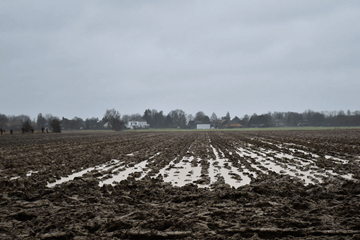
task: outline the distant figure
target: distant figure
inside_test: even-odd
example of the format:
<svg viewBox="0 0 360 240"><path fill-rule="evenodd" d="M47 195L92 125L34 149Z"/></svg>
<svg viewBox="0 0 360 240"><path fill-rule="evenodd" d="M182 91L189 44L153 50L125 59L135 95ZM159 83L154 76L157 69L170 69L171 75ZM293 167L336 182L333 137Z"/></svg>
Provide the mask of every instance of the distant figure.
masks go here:
<svg viewBox="0 0 360 240"><path fill-rule="evenodd" d="M34 133L34 129L32 127L31 132Z"/></svg>
<svg viewBox="0 0 360 240"><path fill-rule="evenodd" d="M3 133L3 129L1 127L0 130L1 136Z"/></svg>
<svg viewBox="0 0 360 240"><path fill-rule="evenodd" d="M25 129L23 128L21 128L23 135L25 133Z"/></svg>
<svg viewBox="0 0 360 240"><path fill-rule="evenodd" d="M13 130L11 128L10 133L11 134L13 134Z"/></svg>
<svg viewBox="0 0 360 240"><path fill-rule="evenodd" d="M46 132L49 133L48 130L48 128L46 128Z"/></svg>
<svg viewBox="0 0 360 240"><path fill-rule="evenodd" d="M41 128L42 132L43 134L44 132L44 127Z"/></svg>

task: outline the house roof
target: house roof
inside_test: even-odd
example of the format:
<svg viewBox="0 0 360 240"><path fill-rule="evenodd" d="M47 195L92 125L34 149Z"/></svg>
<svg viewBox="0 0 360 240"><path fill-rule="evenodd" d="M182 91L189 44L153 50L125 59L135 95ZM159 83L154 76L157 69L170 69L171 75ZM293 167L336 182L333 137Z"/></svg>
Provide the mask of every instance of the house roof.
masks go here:
<svg viewBox="0 0 360 240"><path fill-rule="evenodd" d="M227 120L221 120L221 122L220 120L218 124L221 125L228 123L227 122Z"/></svg>

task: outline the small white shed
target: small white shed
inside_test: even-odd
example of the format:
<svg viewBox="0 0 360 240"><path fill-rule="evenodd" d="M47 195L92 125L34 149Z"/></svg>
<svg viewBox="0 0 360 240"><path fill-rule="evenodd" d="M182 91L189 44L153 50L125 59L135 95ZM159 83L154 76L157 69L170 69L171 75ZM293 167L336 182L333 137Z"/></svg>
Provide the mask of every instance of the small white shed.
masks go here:
<svg viewBox="0 0 360 240"><path fill-rule="evenodd" d="M210 124L197 124L197 129L210 129Z"/></svg>

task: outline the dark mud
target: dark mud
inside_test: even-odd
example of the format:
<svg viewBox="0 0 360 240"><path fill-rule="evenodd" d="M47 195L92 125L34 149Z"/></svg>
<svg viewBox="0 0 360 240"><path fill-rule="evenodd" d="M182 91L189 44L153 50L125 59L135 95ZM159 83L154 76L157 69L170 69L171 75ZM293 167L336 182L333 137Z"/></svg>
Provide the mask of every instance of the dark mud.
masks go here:
<svg viewBox="0 0 360 240"><path fill-rule="evenodd" d="M223 151L235 166L237 156L228 154L226 150L230 151L236 146L250 143L252 148L278 148L275 143L293 143L301 147L304 151L316 152L322 160L314 162L318 168L330 168L340 173L348 171L354 174L358 173L359 139L360 132L353 130L345 131L335 131L287 132L191 132L169 133L74 133L41 135L7 136L0 138L0 239L240 239L244 238L261 239L360 239L360 184L356 176L351 180L335 177L324 178L322 183L305 185L299 179L286 175L281 175L271 172L253 177L251 183L236 189L231 187L220 178L212 185L212 189L200 188L192 183L179 188L163 181L162 176L151 178L151 173L139 181L131 176L117 184L111 185L106 184L100 187L96 172L87 174L51 188L47 188L47 183L68 175L83 168L95 166L115 158L130 162L140 162L161 151L149 167L154 172L168 164L174 157L186 155L188 150L192 149L193 154L203 159L201 163L205 170L208 165L206 159L213 157L208 144L209 138L214 146ZM343 158L350 162L341 166L323 157L327 154ZM311 158L308 155L296 152L304 158ZM126 154L137 152L132 158ZM29 171L39 171L28 176Z"/></svg>

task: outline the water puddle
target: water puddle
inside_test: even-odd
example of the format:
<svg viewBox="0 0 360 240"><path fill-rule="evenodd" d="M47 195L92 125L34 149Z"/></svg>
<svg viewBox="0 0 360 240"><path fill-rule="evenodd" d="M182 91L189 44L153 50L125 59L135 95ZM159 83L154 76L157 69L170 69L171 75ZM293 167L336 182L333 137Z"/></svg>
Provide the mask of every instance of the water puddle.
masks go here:
<svg viewBox="0 0 360 240"><path fill-rule="evenodd" d="M215 154L216 158L212 163L212 169L215 169L215 167L218 169L217 171L219 175L223 177L226 183L233 187L237 188L248 184L251 182L251 178L245 175L236 168L225 158L225 154L220 151L222 150L216 150L210 143L210 146ZM213 164L216 163L216 166Z"/></svg>
<svg viewBox="0 0 360 240"><path fill-rule="evenodd" d="M208 159L207 171L206 176L210 180L210 184L197 184L202 182L203 177L202 172L201 159L193 157L194 151L189 148L181 159L176 158L150 177L156 178L160 173L163 177L164 182L170 182L172 185L180 187L190 183L196 184L200 187L209 187L223 178L226 184L236 188L249 184L252 178L256 178L260 174L268 174L271 172L288 175L300 179L305 185L322 182L324 178L331 177L338 177L346 179L352 179L353 174L338 174L331 170L319 169L316 165L319 156L312 153L294 148L287 148L286 145L293 146L296 144L278 144L267 142L266 143L275 145L284 150L278 151L272 149L268 149L250 144L243 144L244 147L236 147L235 151L223 150L233 157L240 157L236 166L227 158L225 153L214 147L209 138L209 146L208 153L212 151L216 159ZM106 184L113 184L126 179L131 175L138 180L143 178L149 174L152 169L148 166L154 164L161 151L143 161L126 163L122 161L114 159L102 165L91 167L62 178L53 183L48 183L47 187L54 187L54 186L74 179L90 172L96 173L100 181L99 186ZM349 160L345 160L327 155L324 157L333 161L339 164L347 164ZM297 151L305 155L302 157L296 156ZM38 172L36 171L28 171L27 176ZM126 156L134 156L137 152L126 154ZM16 179L20 177L13 177L10 180Z"/></svg>
<svg viewBox="0 0 360 240"><path fill-rule="evenodd" d="M169 165L163 168L159 171L159 174L162 174L164 182L168 182L172 183L172 185L180 187L185 185L189 183L192 183L196 181L201 179L201 168L198 163L197 167L193 167L191 163L195 159L192 155L191 157L183 157L178 163L174 164L175 159L171 161ZM199 163L200 159L195 160Z"/></svg>
<svg viewBox="0 0 360 240"><path fill-rule="evenodd" d="M61 184L65 182L71 181L75 178L77 177L81 177L85 174L90 172L94 170L101 170L105 171L117 164L122 163L118 160L114 159L106 163L95 167L91 167L83 170L79 172L74 173L66 177L61 177L61 179L56 181L53 183L49 183L48 182L47 187L51 188L55 186L56 185Z"/></svg>

